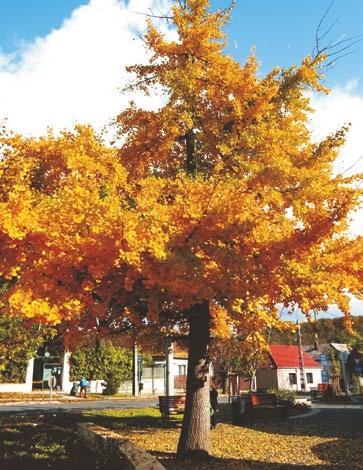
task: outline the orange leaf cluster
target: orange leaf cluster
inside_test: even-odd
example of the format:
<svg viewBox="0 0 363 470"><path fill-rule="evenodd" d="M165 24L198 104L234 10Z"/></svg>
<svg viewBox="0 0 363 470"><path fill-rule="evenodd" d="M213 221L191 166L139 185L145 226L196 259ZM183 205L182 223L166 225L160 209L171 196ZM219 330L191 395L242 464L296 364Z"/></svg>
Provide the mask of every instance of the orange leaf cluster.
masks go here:
<svg viewBox="0 0 363 470"><path fill-rule="evenodd" d="M298 305L307 316L313 310L326 310L330 304L336 304L349 317L349 293L362 298L362 238L352 239L348 236L349 217L358 206L361 192L354 188L355 177L347 178L333 175L333 164L344 141L346 128L318 143L312 143L308 122L310 107L306 91L309 86L320 90L318 68L321 58L304 60L301 65L287 70L274 70L262 79L257 76L257 62L253 54L243 66L223 54L225 38L221 28L227 20L227 14L221 11L209 13L207 0L188 1L189 7L176 6L172 13L179 40L169 41L150 24L145 40L151 52L150 63L129 68L137 77L132 89L152 93L156 88L165 91L166 104L156 112L138 109L134 103L117 117L121 144L119 148L106 146L88 127L78 127L74 132L34 139L7 134L1 138L3 158L0 163L0 277L14 281L2 301L4 310L41 321L93 328L138 328L151 323L183 325L183 312L193 305L207 301L214 305L212 315L214 329L224 337L231 328L239 330L252 323L254 330L277 323L276 304Z"/></svg>

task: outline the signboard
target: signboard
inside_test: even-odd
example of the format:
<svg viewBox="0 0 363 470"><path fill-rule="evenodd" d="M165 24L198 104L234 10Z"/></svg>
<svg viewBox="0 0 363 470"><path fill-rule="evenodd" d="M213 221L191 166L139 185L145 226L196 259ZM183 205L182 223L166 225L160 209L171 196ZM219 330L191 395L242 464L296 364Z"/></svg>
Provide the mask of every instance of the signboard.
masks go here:
<svg viewBox="0 0 363 470"><path fill-rule="evenodd" d="M320 354L319 358L322 368L322 373L321 371L322 377L322 383L329 383L329 365L328 358L327 354Z"/></svg>
<svg viewBox="0 0 363 470"><path fill-rule="evenodd" d="M322 378L322 383L329 383L329 375L327 371L326 370L322 370L321 374Z"/></svg>
<svg viewBox="0 0 363 470"><path fill-rule="evenodd" d="M329 363L328 362L328 358L326 354L320 354L320 361L322 365L325 364Z"/></svg>

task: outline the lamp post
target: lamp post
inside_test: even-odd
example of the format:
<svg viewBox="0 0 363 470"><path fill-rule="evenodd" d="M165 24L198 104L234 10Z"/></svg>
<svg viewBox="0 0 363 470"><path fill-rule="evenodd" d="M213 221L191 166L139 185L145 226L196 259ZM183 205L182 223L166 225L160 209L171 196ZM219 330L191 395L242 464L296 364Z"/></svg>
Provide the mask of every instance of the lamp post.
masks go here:
<svg viewBox="0 0 363 470"><path fill-rule="evenodd" d="M306 391L305 371L304 368L304 360L302 346L301 333L299 321L297 320L298 340L299 361L300 375L301 392L302 391Z"/></svg>

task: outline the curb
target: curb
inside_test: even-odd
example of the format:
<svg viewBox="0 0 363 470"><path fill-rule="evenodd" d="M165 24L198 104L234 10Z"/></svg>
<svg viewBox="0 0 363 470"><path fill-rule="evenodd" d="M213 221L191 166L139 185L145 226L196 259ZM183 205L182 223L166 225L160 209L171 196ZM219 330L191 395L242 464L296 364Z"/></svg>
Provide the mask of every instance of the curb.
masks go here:
<svg viewBox="0 0 363 470"><path fill-rule="evenodd" d="M289 420L296 419L298 419L310 417L320 413L323 410L319 409L315 408L316 409L312 409L305 413L294 416L289 417Z"/></svg>
<svg viewBox="0 0 363 470"><path fill-rule="evenodd" d="M120 469L131 470L165 470L165 467L158 462L157 459L143 449L134 444L128 440L122 437L117 433L90 422L88 423L82 423L77 425L77 431L84 441L86 445L90 450L98 452L104 456L105 461L118 461L120 465Z"/></svg>

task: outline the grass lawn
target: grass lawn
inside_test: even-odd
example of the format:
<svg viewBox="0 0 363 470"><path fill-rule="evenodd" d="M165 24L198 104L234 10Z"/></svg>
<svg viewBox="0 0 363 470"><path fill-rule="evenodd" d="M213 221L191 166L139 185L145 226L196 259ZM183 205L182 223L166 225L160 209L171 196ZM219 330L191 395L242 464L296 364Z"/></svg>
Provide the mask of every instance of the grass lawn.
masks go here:
<svg viewBox="0 0 363 470"><path fill-rule="evenodd" d="M84 469L91 470L111 470L111 466L103 464L103 457L88 451L77 434L47 422L34 418L17 418L15 423L3 423L0 427L0 469L3 470L78 470Z"/></svg>
<svg viewBox="0 0 363 470"><path fill-rule="evenodd" d="M154 408L90 411L79 413L48 414L43 417L24 418L15 424L9 424L10 416L0 427L0 470L23 468L27 470L48 468L55 469L112 469L109 465L102 467L102 459L90 454L83 446L82 442L71 431L76 423L82 421L90 421L118 432L123 437L129 439L157 457L168 470L251 469L288 470L292 468L317 470L324 469L342 469L357 470L363 468L363 439L360 420L363 416L363 410L339 410L338 414L325 411L311 418L295 419L285 423L273 420L258 421L242 427L230 424L229 405L220 405L219 423L216 429L211 432L211 447L212 455L207 461L179 461L175 453L180 433L182 415L174 417L168 427L162 427L159 411Z"/></svg>

